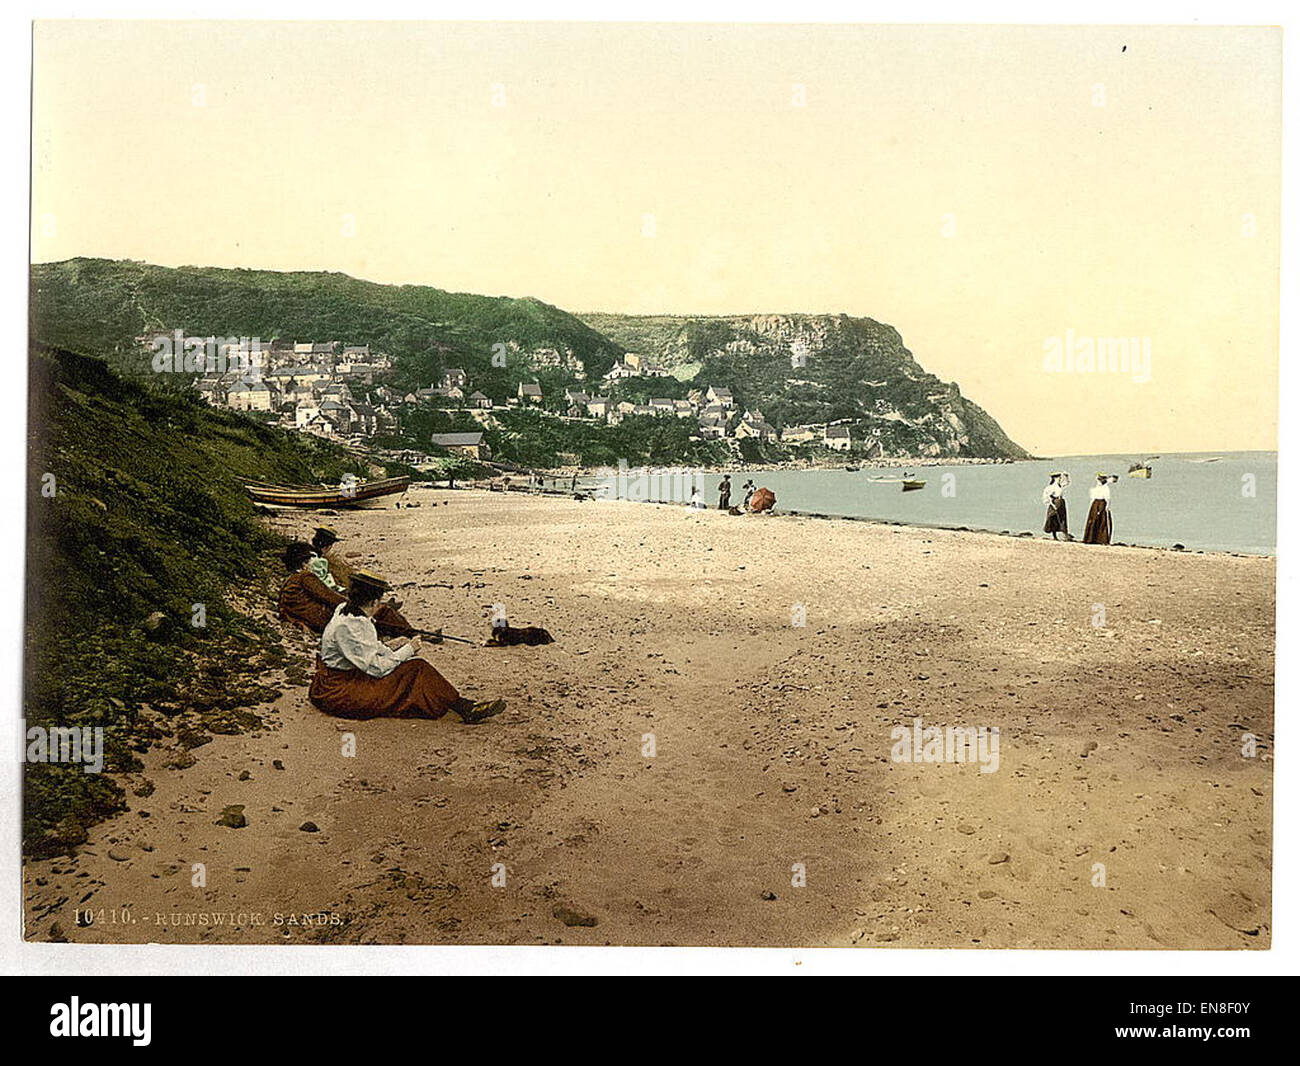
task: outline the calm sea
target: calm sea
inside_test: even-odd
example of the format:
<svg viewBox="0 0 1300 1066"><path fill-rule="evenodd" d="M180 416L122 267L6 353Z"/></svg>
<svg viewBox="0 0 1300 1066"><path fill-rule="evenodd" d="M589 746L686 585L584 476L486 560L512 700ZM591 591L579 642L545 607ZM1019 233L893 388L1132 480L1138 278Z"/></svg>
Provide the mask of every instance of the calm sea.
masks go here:
<svg viewBox="0 0 1300 1066"><path fill-rule="evenodd" d="M741 487L748 478L776 493L778 510L869 518L904 523L1041 534L1044 518L1041 496L1049 471L1064 470L1072 477L1066 495L1071 534L1081 539L1090 501L1089 492L1099 471L1121 475L1112 488L1113 540L1129 544L1268 555L1276 552L1276 452L1170 453L1153 460L1150 480L1127 477L1130 462L1148 457L1131 455L1074 456L1006 464L882 468L865 466L860 470L732 470L732 502L738 505L745 495ZM901 476L905 471L928 482L923 490L903 493L900 484L872 483L872 476ZM699 477L702 502L715 508L720 474Z"/></svg>

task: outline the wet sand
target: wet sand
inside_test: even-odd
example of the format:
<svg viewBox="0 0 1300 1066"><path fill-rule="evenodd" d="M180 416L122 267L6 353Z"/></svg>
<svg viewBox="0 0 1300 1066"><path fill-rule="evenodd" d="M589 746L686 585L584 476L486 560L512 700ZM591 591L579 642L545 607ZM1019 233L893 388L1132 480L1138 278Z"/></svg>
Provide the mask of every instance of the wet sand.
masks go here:
<svg viewBox="0 0 1300 1066"><path fill-rule="evenodd" d="M311 708L303 683L289 683L261 732L212 738L187 769L167 769L178 750L157 748L126 781L131 810L97 827L79 853L25 866L27 937L91 942L620 944L1096 948L1266 948L1270 941L1274 559L1167 552L791 517L734 517L673 507L424 489L414 509L342 513L332 519L352 560L392 577L413 622L482 640L498 602L513 624L546 626L556 644L502 649L426 643L424 655L467 695L507 698L506 714L473 728L454 720L337 722ZM998 727L999 766L893 761L892 727L924 725ZM214 824L231 805L243 806L244 828ZM306 515L275 520L286 531L307 532ZM295 634L288 642L308 666L313 648ZM78 925L79 906L98 920Z"/></svg>

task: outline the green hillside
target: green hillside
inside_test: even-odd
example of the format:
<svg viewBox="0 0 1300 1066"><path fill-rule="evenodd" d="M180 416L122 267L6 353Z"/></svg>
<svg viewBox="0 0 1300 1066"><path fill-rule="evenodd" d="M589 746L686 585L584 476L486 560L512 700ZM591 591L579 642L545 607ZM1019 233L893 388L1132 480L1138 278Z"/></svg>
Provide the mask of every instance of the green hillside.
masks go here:
<svg viewBox="0 0 1300 1066"><path fill-rule="evenodd" d="M339 274L186 267L176 269L129 261L77 259L31 267L30 335L70 350L100 353L130 374L141 370L145 361L136 337L178 328L193 336L258 336L265 344L276 338L369 345L398 359L394 383L405 389L428 384L452 366L466 369L476 382L494 382L503 393L537 377L528 361L508 354L503 367L492 365L494 345L512 343L526 350L550 347L572 351L591 375L605 372L619 353L618 347L570 314L536 300L452 293L430 287L380 285Z"/></svg>
<svg viewBox="0 0 1300 1066"><path fill-rule="evenodd" d="M210 409L193 396L160 394L118 376L104 361L33 343L29 353L29 438L24 716L28 726L104 726L107 774L86 774L76 765L31 762L25 766L24 845L32 853L58 853L84 839L85 826L117 808L123 792L109 773L138 768L136 754L161 736L181 736L194 747L210 733L235 731L256 722L246 709L273 693L263 684L268 670L284 658L275 635L227 605L231 590L254 590L275 577L280 540L259 521L241 485L245 477L295 483L335 480L346 471L363 473L354 459L332 445L262 425L246 416Z"/></svg>

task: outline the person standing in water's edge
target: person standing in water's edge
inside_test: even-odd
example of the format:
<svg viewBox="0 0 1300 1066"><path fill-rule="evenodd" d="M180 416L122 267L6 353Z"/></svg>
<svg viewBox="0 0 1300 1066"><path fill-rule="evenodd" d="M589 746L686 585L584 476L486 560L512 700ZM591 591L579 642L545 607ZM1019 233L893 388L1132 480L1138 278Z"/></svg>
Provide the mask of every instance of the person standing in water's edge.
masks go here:
<svg viewBox="0 0 1300 1066"><path fill-rule="evenodd" d="M731 483L729 475L724 475L722 482L718 485L719 497L719 509L724 511L729 510L730 506Z"/></svg>

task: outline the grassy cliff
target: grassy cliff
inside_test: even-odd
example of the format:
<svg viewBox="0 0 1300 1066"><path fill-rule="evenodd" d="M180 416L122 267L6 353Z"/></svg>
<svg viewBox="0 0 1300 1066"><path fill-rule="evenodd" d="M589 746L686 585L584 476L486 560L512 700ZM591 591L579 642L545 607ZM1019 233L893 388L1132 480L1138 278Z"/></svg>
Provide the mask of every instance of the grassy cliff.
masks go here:
<svg viewBox="0 0 1300 1066"><path fill-rule="evenodd" d="M119 806L123 792L110 774L137 768L136 754L161 735L183 729L196 745L205 733L234 731L252 722L246 709L272 694L262 679L282 654L274 635L230 607L229 591L271 579L280 542L258 520L241 486L245 477L296 483L335 479L346 471L361 472L352 456L312 438L289 434L235 413L212 410L190 395L161 393L124 379L99 359L35 343L29 353L29 456L27 510L26 658L24 716L28 726L104 726L107 774L88 774L68 764L28 763L25 768L24 844L31 853L56 853L84 839L86 826Z"/></svg>

